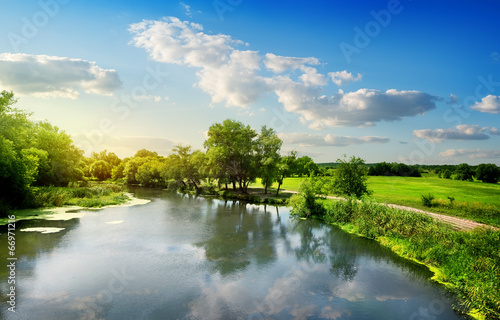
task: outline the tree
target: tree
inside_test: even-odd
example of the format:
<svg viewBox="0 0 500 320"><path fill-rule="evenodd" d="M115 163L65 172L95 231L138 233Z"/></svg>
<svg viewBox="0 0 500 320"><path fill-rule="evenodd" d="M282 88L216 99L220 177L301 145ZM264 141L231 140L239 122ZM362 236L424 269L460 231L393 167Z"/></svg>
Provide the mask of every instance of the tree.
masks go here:
<svg viewBox="0 0 500 320"><path fill-rule="evenodd" d="M137 151L133 158L135 158L144 157L142 158L149 157L158 157L158 153L156 152L151 151L144 149L140 149L142 150Z"/></svg>
<svg viewBox="0 0 500 320"><path fill-rule="evenodd" d="M47 122L40 122L35 125L34 129L37 143L36 142L36 147L47 152L52 174L48 175L52 180L50 181L44 181L44 185L54 185L65 186L71 181L81 180L83 177L83 171L80 167L83 151L74 146L72 139L68 134Z"/></svg>
<svg viewBox="0 0 500 320"><path fill-rule="evenodd" d="M220 168L218 173L222 173L233 185L233 189L236 189L236 183L238 183L239 187L242 192L246 192L250 182L255 180L257 173L255 169L255 152L256 144L255 139L257 135L254 130L240 122L228 119L221 123L217 123L211 126L208 131L208 138L204 143L209 161L209 165L214 165Z"/></svg>
<svg viewBox="0 0 500 320"><path fill-rule="evenodd" d="M333 191L338 194L346 196L359 198L363 195L372 193L368 189L366 184L367 176L367 169L364 160L358 157L353 156L348 160L345 155L342 159L337 159L338 164L334 178L333 185Z"/></svg>
<svg viewBox="0 0 500 320"><path fill-rule="evenodd" d="M296 160L296 172L294 172L300 176L304 175L311 176L319 172L319 168L315 162L309 157L307 156L302 156Z"/></svg>
<svg viewBox="0 0 500 320"><path fill-rule="evenodd" d="M162 178L161 174L163 170L164 163L157 158L148 157L148 160L141 165L137 168L136 177L137 182L144 186L158 186L162 184Z"/></svg>
<svg viewBox="0 0 500 320"><path fill-rule="evenodd" d="M205 169L206 157L204 153L199 150L191 151L191 146L186 146L178 145L173 148L174 153L167 158L168 164L167 168L168 172L167 176L172 179L176 180L184 186L192 186L197 192L201 191L200 184L205 175Z"/></svg>
<svg viewBox="0 0 500 320"><path fill-rule="evenodd" d="M272 128L268 128L263 126L257 140L257 155L256 159L258 162L257 166L259 169L259 175L265 188L265 192L267 195L267 190L273 183L277 179L280 156L279 152L283 143Z"/></svg>
<svg viewBox="0 0 500 320"><path fill-rule="evenodd" d="M111 163L110 165L107 161L101 160L96 160L90 167L90 172L92 177L96 178L100 181L103 181L107 179L111 178L112 168Z"/></svg>
<svg viewBox="0 0 500 320"><path fill-rule="evenodd" d="M461 163L463 164L458 165L456 169L455 168L456 177L454 177L458 180L471 181L473 181L474 172L470 166L466 163Z"/></svg>
<svg viewBox="0 0 500 320"><path fill-rule="evenodd" d="M498 167L494 164L481 164L477 167L476 172L476 179L483 181L481 182L492 183L497 183L500 179L500 168Z"/></svg>
<svg viewBox="0 0 500 320"><path fill-rule="evenodd" d="M277 166L277 178L278 186L276 194L278 195L280 190L280 188L285 178L289 176L294 172L296 171L296 168L297 152L293 150L286 156L281 157L279 162Z"/></svg>

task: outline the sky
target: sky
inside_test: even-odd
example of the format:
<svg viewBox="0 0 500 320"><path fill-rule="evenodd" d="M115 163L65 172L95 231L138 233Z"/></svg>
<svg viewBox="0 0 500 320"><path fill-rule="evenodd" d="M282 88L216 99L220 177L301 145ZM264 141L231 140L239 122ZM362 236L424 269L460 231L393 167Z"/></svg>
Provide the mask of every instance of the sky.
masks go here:
<svg viewBox="0 0 500 320"><path fill-rule="evenodd" d="M282 154L295 150L320 162L334 162L343 155L360 157L368 163L387 161L414 164L500 163L500 4L496 1L422 1L412 0L367 1L345 0L290 1L232 0L198 1L162 1L27 0L3 2L0 23L0 90L14 91L19 100L17 107L31 111L33 120L47 120L69 134L86 155L106 149L124 158L143 148L167 155L176 144L190 145L195 149L202 149L208 128L229 118L249 125L258 131L264 126L273 128L283 141Z"/></svg>

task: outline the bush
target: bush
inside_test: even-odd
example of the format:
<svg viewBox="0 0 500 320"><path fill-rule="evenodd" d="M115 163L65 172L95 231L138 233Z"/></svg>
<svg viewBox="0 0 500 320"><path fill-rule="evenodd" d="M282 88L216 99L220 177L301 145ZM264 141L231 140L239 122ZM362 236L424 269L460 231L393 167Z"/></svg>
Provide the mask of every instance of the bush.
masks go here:
<svg viewBox="0 0 500 320"><path fill-rule="evenodd" d="M320 203L317 199L316 191L313 184L310 180L306 180L301 183L299 189L299 193L292 196L289 200L289 205L292 206L291 214L307 218L307 217L312 216L323 216L326 212L326 210L322 203Z"/></svg>
<svg viewBox="0 0 500 320"><path fill-rule="evenodd" d="M338 164L334 178L333 187L334 192L340 195L359 198L364 195L372 193L367 189L367 169L362 159L354 156L352 156L348 161L344 155L344 159L337 159Z"/></svg>
<svg viewBox="0 0 500 320"><path fill-rule="evenodd" d="M430 193L426 195L421 195L421 200L423 205L427 207L432 207L433 205L433 203L432 203L435 198L433 194Z"/></svg>

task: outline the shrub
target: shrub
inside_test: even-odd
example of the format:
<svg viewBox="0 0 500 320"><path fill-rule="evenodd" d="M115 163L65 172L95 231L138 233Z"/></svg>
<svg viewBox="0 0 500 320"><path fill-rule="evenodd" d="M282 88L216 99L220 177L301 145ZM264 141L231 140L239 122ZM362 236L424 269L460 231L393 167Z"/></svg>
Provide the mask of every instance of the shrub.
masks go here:
<svg viewBox="0 0 500 320"><path fill-rule="evenodd" d="M432 207L433 205L433 203L432 203L435 198L433 194L430 193L426 195L421 195L421 200L423 205L427 207Z"/></svg>

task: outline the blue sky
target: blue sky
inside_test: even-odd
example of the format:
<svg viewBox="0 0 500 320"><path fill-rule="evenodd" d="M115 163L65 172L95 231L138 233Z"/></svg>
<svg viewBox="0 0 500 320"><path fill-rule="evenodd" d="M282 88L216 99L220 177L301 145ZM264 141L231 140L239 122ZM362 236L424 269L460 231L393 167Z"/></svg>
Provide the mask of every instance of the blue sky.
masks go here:
<svg viewBox="0 0 500 320"><path fill-rule="evenodd" d="M285 6L280 2L247 0L185 1L127 1L30 0L4 3L0 21L2 36L0 43L0 90L13 90L19 98L18 106L33 111L35 119L46 119L72 135L76 144L88 153L107 149L123 157L133 155L138 149L147 148L166 155L177 142L200 148L210 125L228 118L239 120L257 129L264 125L273 127L284 141L283 153L294 149L321 162L333 162L343 154L360 156L368 162L393 161L434 164L445 163L500 163L500 5L495 1L288 1Z"/></svg>

